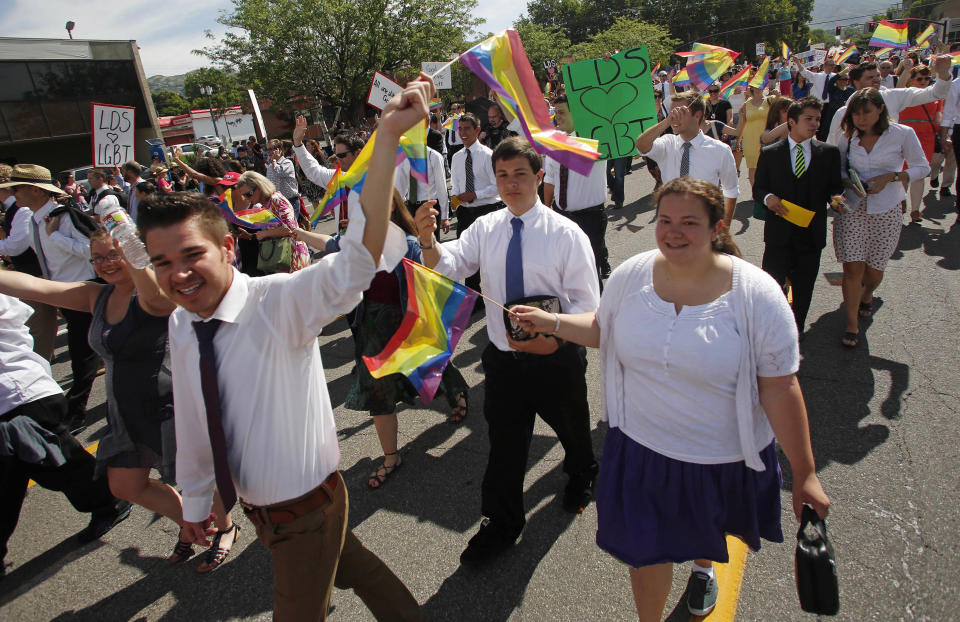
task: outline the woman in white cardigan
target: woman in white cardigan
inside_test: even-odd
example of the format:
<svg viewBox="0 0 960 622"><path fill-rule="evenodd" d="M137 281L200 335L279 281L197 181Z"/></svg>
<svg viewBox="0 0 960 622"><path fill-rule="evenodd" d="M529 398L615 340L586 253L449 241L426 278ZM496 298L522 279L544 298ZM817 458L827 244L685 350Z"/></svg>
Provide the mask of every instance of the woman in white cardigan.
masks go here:
<svg viewBox="0 0 960 622"><path fill-rule="evenodd" d="M930 174L930 167L916 133L910 127L891 122L882 96L876 88L865 88L854 93L848 101L841 127L844 133L838 144L841 153L842 175L846 188L845 194L846 204L853 207L836 217L832 231L837 259L843 266L842 290L846 315L846 330L841 339L842 345L853 348L859 343L859 317L872 317L874 292L881 282L887 262L898 246L906 197L905 183L920 180Z"/></svg>
<svg viewBox="0 0 960 622"><path fill-rule="evenodd" d="M756 551L763 539L782 543L780 496L781 477L773 436L777 437L794 473L793 508L798 520L804 503L825 517L829 503L816 474L804 402L796 376L799 360L796 325L781 289L767 273L743 260L723 224L723 198L718 188L707 182L682 177L665 184L656 195L658 249L635 256L613 271L596 314L558 315L523 306L513 310L527 329L600 349L604 387L604 417L609 425L597 491L598 545L628 565L639 620L660 620L672 582L673 563L695 561L688 586L688 609L696 615L707 615L717 601L718 588L712 563L728 561L725 534L737 535Z"/></svg>

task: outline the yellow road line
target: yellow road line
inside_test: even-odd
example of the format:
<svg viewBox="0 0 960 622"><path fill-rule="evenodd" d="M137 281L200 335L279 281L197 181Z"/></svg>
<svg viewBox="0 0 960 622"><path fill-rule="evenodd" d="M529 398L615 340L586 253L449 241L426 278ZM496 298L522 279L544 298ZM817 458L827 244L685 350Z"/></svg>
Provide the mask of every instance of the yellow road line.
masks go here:
<svg viewBox="0 0 960 622"><path fill-rule="evenodd" d="M718 602L713 611L707 616L690 616L691 621L705 620L709 622L733 622L735 619L745 566L748 549L747 545L738 538L728 535L726 540L729 558L729 562L725 564L714 564L719 589Z"/></svg>
<svg viewBox="0 0 960 622"><path fill-rule="evenodd" d="M87 452L92 453L90 454L95 454L97 448L100 441L97 441L85 448ZM28 489L37 483L32 480L30 480L28 484Z"/></svg>

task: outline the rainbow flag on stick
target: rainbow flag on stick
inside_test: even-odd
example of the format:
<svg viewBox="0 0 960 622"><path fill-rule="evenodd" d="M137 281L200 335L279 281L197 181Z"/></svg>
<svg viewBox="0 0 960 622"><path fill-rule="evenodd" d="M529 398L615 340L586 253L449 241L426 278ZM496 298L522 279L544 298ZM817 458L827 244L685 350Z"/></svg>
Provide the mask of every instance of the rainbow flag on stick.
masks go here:
<svg viewBox="0 0 960 622"><path fill-rule="evenodd" d="M430 100L429 107L430 111L433 112L440 109L443 105L443 100L437 97L435 97Z"/></svg>
<svg viewBox="0 0 960 622"><path fill-rule="evenodd" d="M909 48L908 23L896 24L886 20L882 20L876 28L869 43L870 47L889 48Z"/></svg>
<svg viewBox="0 0 960 622"><path fill-rule="evenodd" d="M540 154L548 155L561 164L585 176L589 175L594 162L600 155L595 145L591 147L582 140L578 140L554 128L550 120L548 108L543 98L518 33L513 29L508 29L489 38L460 55L461 62L498 94L500 102L508 109L508 113L518 118L526 138Z"/></svg>
<svg viewBox="0 0 960 622"><path fill-rule="evenodd" d="M343 204L347 199L347 189L342 180L342 174L339 162L336 171L333 177L326 187L324 196L316 206L310 217L311 226L316 226L319 221L323 216L332 211L339 205Z"/></svg>
<svg viewBox="0 0 960 622"><path fill-rule="evenodd" d="M748 82L748 86L762 90L767 86L769 79L769 74L770 58L768 55L764 60L760 66Z"/></svg>
<svg viewBox="0 0 960 622"><path fill-rule="evenodd" d="M837 55L835 59L836 64L839 65L847 61L857 50L856 45L852 45L845 50Z"/></svg>
<svg viewBox="0 0 960 622"><path fill-rule="evenodd" d="M785 41L781 40L781 55L784 60L788 60L792 54L791 48L787 45Z"/></svg>
<svg viewBox="0 0 960 622"><path fill-rule="evenodd" d="M461 115L455 115L457 116L452 116L446 119L442 126L445 129L449 130L458 131L459 119Z"/></svg>
<svg viewBox="0 0 960 622"><path fill-rule="evenodd" d="M277 226L281 221L269 210L260 206L252 207L241 210L234 210L232 202L232 189L228 189L218 197L218 204L224 217L227 221L239 226L250 229L259 230Z"/></svg>
<svg viewBox="0 0 960 622"><path fill-rule="evenodd" d="M932 45L936 32L935 28L932 24L928 24L928 26L917 36L916 41L917 46L922 47L929 47Z"/></svg>
<svg viewBox="0 0 960 622"><path fill-rule="evenodd" d="M733 76L720 87L722 98L727 99L731 96L736 88L739 87L745 88L749 82L749 73L752 68L752 65L747 65L739 72Z"/></svg>
<svg viewBox="0 0 960 622"><path fill-rule="evenodd" d="M661 66L661 61L657 61L657 63L653 69L651 71L651 75L656 75L659 70Z"/></svg>
<svg viewBox="0 0 960 622"><path fill-rule="evenodd" d="M677 52L678 55L687 57L686 71L690 81L701 90L705 90L733 65L734 59L740 54L723 47L706 44L694 43L692 50L687 52Z"/></svg>
<svg viewBox="0 0 960 622"><path fill-rule="evenodd" d="M893 48L888 47L880 50L875 54L876 58L883 58L887 56L892 52Z"/></svg>
<svg viewBox="0 0 960 622"><path fill-rule="evenodd" d="M412 127L400 137L397 164L405 157L409 160L411 175L420 182L428 184L428 164L426 138L427 134L427 121L425 117L422 122Z"/></svg>
<svg viewBox="0 0 960 622"><path fill-rule="evenodd" d="M674 85L682 86L689 85L691 82L688 71L685 67L678 72L673 78Z"/></svg>
<svg viewBox="0 0 960 622"><path fill-rule="evenodd" d="M372 357L364 356L363 361L374 378L380 378L395 373L400 373L407 377L426 403L430 403L435 395L445 368L469 320L477 295L473 290L411 260L403 258L407 287L407 310L401 325L380 354Z"/></svg>

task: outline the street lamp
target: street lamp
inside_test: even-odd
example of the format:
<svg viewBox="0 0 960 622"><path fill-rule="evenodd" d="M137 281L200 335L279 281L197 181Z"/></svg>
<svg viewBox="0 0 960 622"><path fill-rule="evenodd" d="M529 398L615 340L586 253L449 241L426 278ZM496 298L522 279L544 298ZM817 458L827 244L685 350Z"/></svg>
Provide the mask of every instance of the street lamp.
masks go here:
<svg viewBox="0 0 960 622"><path fill-rule="evenodd" d="M212 98L213 86L206 85L200 88L201 93L208 96L209 111L213 124L215 134L219 139L219 133L216 121L212 103Z"/></svg>
<svg viewBox="0 0 960 622"><path fill-rule="evenodd" d="M67 21L65 25L65 27L68 32L69 37L71 40L73 39L72 34L72 30L73 30L75 26L75 22L71 21Z"/></svg>

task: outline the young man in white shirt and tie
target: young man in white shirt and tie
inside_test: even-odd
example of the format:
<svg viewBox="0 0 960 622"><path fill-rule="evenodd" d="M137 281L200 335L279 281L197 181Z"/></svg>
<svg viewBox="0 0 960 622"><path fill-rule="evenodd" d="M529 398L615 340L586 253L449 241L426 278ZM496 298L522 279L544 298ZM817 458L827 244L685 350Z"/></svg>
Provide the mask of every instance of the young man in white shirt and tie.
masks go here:
<svg viewBox="0 0 960 622"><path fill-rule="evenodd" d="M606 170L608 163L600 160L594 162L589 175L585 176L562 165L548 155L544 160L544 204L573 220L588 235L594 254L595 262L601 278L607 278L611 271L608 259L608 253L605 243L607 220L603 210L606 199ZM564 94L554 99L555 113L554 122L559 129L571 135L575 134L574 124L567 99Z"/></svg>
<svg viewBox="0 0 960 622"><path fill-rule="evenodd" d="M577 513L590 502L598 468L592 448L585 378L585 349L543 334L530 339L509 332L501 307L486 300L487 328L491 343L484 349L482 360L486 377L484 387L484 414L489 427L490 451L481 490L483 522L459 560L466 566L480 566L512 546L524 528L523 482L535 418L538 413L554 430L565 451L564 470L570 477L564 492L563 508ZM436 210L426 204L418 210L416 221L425 264L450 278L461 279L479 270L488 296L509 306L536 296L554 297L565 314L595 311L599 305L599 284L589 239L574 223L540 203L537 191L543 176L541 156L522 138L512 137L501 142L491 157L499 193L508 207L480 217L458 239L441 245L433 242Z"/></svg>
<svg viewBox="0 0 960 622"><path fill-rule="evenodd" d="M169 339L174 390L176 394L177 478L183 490L183 540L206 545L214 487L218 490L227 510L238 500L274 559L274 621L325 620L333 585L354 590L378 620L422 620L416 599L379 558L364 547L348 528L346 485L337 469L340 455L335 424L316 337L324 326L356 306L376 273L388 228L395 158L401 134L427 115L433 82L423 75L388 103L382 117L360 202L366 218L353 220L363 236L344 236L340 251L296 273L251 279L232 268L235 244L215 206L198 195L179 193L154 196L143 204L139 224L161 288L179 307L170 317Z"/></svg>
<svg viewBox="0 0 960 622"><path fill-rule="evenodd" d="M648 128L637 138L637 148L641 155L655 160L659 165L663 185L676 178L685 176L710 182L720 187L723 193L725 206L725 223L729 228L739 194L737 169L733 155L728 145L705 135L701 131L705 110L705 104L700 94L684 94L674 97L674 105L666 119ZM661 135L669 127L673 128L674 134Z"/></svg>

